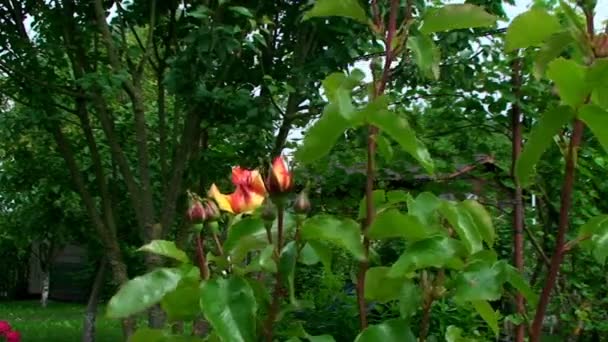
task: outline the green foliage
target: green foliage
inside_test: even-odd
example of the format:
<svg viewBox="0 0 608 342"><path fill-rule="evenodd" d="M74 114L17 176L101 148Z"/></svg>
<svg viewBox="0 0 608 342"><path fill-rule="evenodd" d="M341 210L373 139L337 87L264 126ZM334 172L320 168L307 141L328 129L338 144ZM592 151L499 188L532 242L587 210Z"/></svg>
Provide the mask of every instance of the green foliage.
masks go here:
<svg viewBox="0 0 608 342"><path fill-rule="evenodd" d="M440 51L430 36L425 34L418 35L409 37L407 42L408 48L413 52L414 60L424 75L429 78L434 79L438 79L440 75L440 70L439 66L440 58Z"/></svg>
<svg viewBox="0 0 608 342"><path fill-rule="evenodd" d="M453 30L458 29L484 27L493 26L498 18L488 13L482 8L478 6L470 4L449 4L442 7L429 9L424 15L422 19L422 25L420 29L422 33L428 33Z"/></svg>
<svg viewBox="0 0 608 342"><path fill-rule="evenodd" d="M505 39L505 49L507 52L522 48L526 48L537 45L544 42L548 38L559 30L561 26L557 18L540 8L533 8L515 17L508 28Z"/></svg>
<svg viewBox="0 0 608 342"><path fill-rule="evenodd" d="M573 108L577 108L584 103L590 91L589 87L586 81L586 68L574 61L562 58L558 58L550 63L547 68L547 77L555 83L561 99L563 103Z"/></svg>
<svg viewBox="0 0 608 342"><path fill-rule="evenodd" d="M399 319L395 319L393 320L388 320L378 325L373 325L368 327L359 334L355 340L355 342L370 342L375 341L398 342L414 342L417 340L408 326L406 321Z"/></svg>
<svg viewBox="0 0 608 342"><path fill-rule="evenodd" d="M179 261L183 263L188 263L189 259L185 252L178 248L173 241L159 240L154 240L138 249L138 251L148 252L153 253L167 257L172 258Z"/></svg>
<svg viewBox="0 0 608 342"><path fill-rule="evenodd" d="M354 221L350 219L341 219L327 215L317 215L306 220L301 228L302 240L308 241L328 242L344 249L351 253L356 259L361 260L365 259L364 251L359 232L359 225Z"/></svg>
<svg viewBox="0 0 608 342"><path fill-rule="evenodd" d="M364 10L361 6L359 0L346 0L342 1L322 0L316 0L312 9L305 13L304 20L316 17L325 17L336 16L350 18L365 24L367 24L369 20Z"/></svg>

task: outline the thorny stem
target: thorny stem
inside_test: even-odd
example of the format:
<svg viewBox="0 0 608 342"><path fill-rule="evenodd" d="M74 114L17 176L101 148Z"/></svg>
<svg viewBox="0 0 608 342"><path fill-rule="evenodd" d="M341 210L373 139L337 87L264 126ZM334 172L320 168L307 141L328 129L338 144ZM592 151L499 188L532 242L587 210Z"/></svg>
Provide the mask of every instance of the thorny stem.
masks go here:
<svg viewBox="0 0 608 342"><path fill-rule="evenodd" d="M367 144L367 159L366 182L365 195L366 193L366 216L362 225L363 241L365 253L365 260L360 262L356 285L357 299L361 330L368 326L366 304L364 295L365 291L365 277L369 264L368 258L370 241L367 236L367 231L374 219L375 211L373 200L373 194L375 167L376 139L378 132L378 128L369 124L369 132ZM394 59L392 45L396 31L396 26L400 0L390 0L390 8L388 28L381 27L386 33L385 43L386 55L383 73L381 79L378 84L374 84L375 93L374 99L383 94L390 77L390 67L393 60ZM377 16L374 19L375 23L382 23L382 19L375 0L372 4L373 13ZM411 1L407 1L407 6L411 7Z"/></svg>
<svg viewBox="0 0 608 342"><path fill-rule="evenodd" d="M570 141L566 158L565 176L562 188L558 230L554 252L551 259L551 263L539 301L530 333L530 342L538 342L542 334L542 326L547 308L550 300L551 293L557 282L559 270L565 254L566 250L564 249L566 236L568 229L569 210L572 203L572 193L574 188L576 163L578 148L580 147L585 127L582 121L575 119L572 136ZM585 10L586 23L588 36L592 40L594 36L594 16L593 11Z"/></svg>
<svg viewBox="0 0 608 342"><path fill-rule="evenodd" d="M199 269L201 278L204 280L208 280L209 278L209 269L208 265L204 251L204 245L203 240L200 233L197 233L196 238L196 242L197 246L196 250Z"/></svg>
<svg viewBox="0 0 608 342"><path fill-rule="evenodd" d="M515 176L515 169L516 161L518 160L522 150L522 125L521 121L522 113L518 102L520 99L521 77L521 71L522 63L520 58L515 57L511 67L512 74L511 78L512 88L515 98L514 102L511 109L512 129L512 177L515 183L515 190L513 194L514 199L513 212L513 238L514 264L520 273L524 270L524 242L523 238L524 222L524 214L523 195L522 188ZM521 315L525 315L525 308L523 295L519 291L516 296L516 305L517 313ZM520 324L515 327L516 342L523 342L525 337L525 328L524 324Z"/></svg>
<svg viewBox="0 0 608 342"><path fill-rule="evenodd" d="M264 332L267 342L273 342L273 326L280 308L280 303L283 295L282 286L282 274L278 268L275 277L275 281L273 297L268 313L267 319L264 325ZM278 266L280 259L281 251L283 247L284 210L284 206L283 203L277 203L277 238L274 255L276 264Z"/></svg>

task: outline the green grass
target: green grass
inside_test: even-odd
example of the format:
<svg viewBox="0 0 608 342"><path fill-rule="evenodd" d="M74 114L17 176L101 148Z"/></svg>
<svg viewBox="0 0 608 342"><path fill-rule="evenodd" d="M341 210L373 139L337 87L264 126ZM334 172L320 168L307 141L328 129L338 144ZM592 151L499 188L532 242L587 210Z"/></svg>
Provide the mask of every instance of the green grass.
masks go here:
<svg viewBox="0 0 608 342"><path fill-rule="evenodd" d="M7 320L14 328L20 332L24 342L34 342L38 341L53 342L64 342L81 341L81 337L84 319L85 305L81 304L50 302L47 308L41 308L39 301L19 301L15 302L0 302L0 320ZM99 306L96 324L96 342L112 342L123 341L122 332L119 321L104 317L105 307Z"/></svg>

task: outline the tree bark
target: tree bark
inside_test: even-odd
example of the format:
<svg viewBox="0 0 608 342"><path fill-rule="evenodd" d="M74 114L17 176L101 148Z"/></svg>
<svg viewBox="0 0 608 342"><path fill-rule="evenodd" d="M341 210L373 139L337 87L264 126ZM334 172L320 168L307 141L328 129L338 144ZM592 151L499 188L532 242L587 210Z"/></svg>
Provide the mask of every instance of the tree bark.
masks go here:
<svg viewBox="0 0 608 342"><path fill-rule="evenodd" d="M82 342L95 342L95 326L99 296L99 295L103 286L103 281L105 276L106 266L106 261L104 258L99 264L89 297L85 313L84 324L83 329Z"/></svg>

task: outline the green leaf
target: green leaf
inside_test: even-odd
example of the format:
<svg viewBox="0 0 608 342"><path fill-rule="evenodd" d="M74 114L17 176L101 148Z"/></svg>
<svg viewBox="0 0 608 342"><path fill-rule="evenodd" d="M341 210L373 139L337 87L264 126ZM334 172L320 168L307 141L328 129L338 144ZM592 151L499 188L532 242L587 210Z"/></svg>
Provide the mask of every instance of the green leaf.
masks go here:
<svg viewBox="0 0 608 342"><path fill-rule="evenodd" d="M316 264L320 262L320 258L317 254L313 247L311 247L310 243L306 243L302 249L300 253L299 259L298 261L305 265L311 266Z"/></svg>
<svg viewBox="0 0 608 342"><path fill-rule="evenodd" d="M322 158L328 154L340 137L344 134L346 130L352 127L351 123L341 115L337 104L331 103L325 107L323 114L319 120L315 122L305 135L302 144L296 152L295 156L302 163L307 164Z"/></svg>
<svg viewBox="0 0 608 342"><path fill-rule="evenodd" d="M154 240L149 243L139 248L138 251L148 252L156 254L175 259L179 261L184 263L188 263L189 259L185 252L178 248L173 241L159 240Z"/></svg>
<svg viewBox="0 0 608 342"><path fill-rule="evenodd" d="M158 329L144 328L139 328L128 340L128 342L162 342L165 338L165 334L162 330Z"/></svg>
<svg viewBox="0 0 608 342"><path fill-rule="evenodd" d="M460 205L457 205L446 201L439 207L439 212L445 217L452 227L458 234L459 238L463 242L469 253L475 253L482 250L483 246L482 242L482 238L475 222L469 212Z"/></svg>
<svg viewBox="0 0 608 342"><path fill-rule="evenodd" d="M399 296L399 311L402 318L406 320L412 317L420 307L422 303L422 292L419 286L418 286L413 282L409 280L405 280L401 288L401 292Z"/></svg>
<svg viewBox="0 0 608 342"><path fill-rule="evenodd" d="M386 193L387 202L391 204L403 203L407 203L408 201L411 197L406 191L402 190L391 190Z"/></svg>
<svg viewBox="0 0 608 342"><path fill-rule="evenodd" d="M532 307L535 307L538 301L538 296L532 289L528 283L524 279L521 273L517 269L510 265L504 263L505 274L508 283L512 285L516 290L520 292Z"/></svg>
<svg viewBox="0 0 608 342"><path fill-rule="evenodd" d="M419 194L416 198L408 202L408 210L409 214L418 217L424 224L428 225L432 225L436 224L438 219L437 210L441 205L440 199L433 194L429 192L424 192Z"/></svg>
<svg viewBox="0 0 608 342"><path fill-rule="evenodd" d="M581 247L591 251L593 256L597 262L603 265L608 257L608 215L601 215L592 218L579 229L579 233L578 235L579 239L589 239L582 242Z"/></svg>
<svg viewBox="0 0 608 342"><path fill-rule="evenodd" d="M534 74L537 79L541 79L545 73L548 64L563 53L573 41L573 35L568 31L560 31L548 37L537 53L534 62Z"/></svg>
<svg viewBox="0 0 608 342"><path fill-rule="evenodd" d="M374 205L374 207L376 210L386 202L386 194L385 190L380 189L378 190L374 190L372 193L372 198ZM363 219L367 216L367 212L366 211L367 207L366 196L365 196L360 200L359 209L358 220L362 220Z"/></svg>
<svg viewBox="0 0 608 342"><path fill-rule="evenodd" d="M327 273L331 273L332 259L333 254L331 248L323 242L319 241L310 241L306 244L312 248L324 266Z"/></svg>
<svg viewBox="0 0 608 342"><path fill-rule="evenodd" d="M394 151L388 138L383 135L384 134L379 134L376 138L377 145L379 154L383 157L385 161L389 162L392 161L394 155Z"/></svg>
<svg viewBox="0 0 608 342"><path fill-rule="evenodd" d="M499 299L502 293L502 286L506 279L506 277L503 271L503 266L499 263L493 264L486 262L478 261L470 264L459 274L454 281L455 290L454 295L454 299L459 302L477 301L490 300L490 301Z"/></svg>
<svg viewBox="0 0 608 342"><path fill-rule="evenodd" d="M577 108L584 103L591 90L586 81L586 67L579 64L572 60L566 59L560 57L549 63L547 70L547 77L554 82L558 90L560 96L563 103L573 108Z"/></svg>
<svg viewBox="0 0 608 342"><path fill-rule="evenodd" d="M431 267L441 268L445 267L454 268L459 268L463 265L462 260L458 257L464 255L464 249L462 245L459 241L443 236L436 236L431 238L415 242L408 247L400 257L393 265L388 275L390 277L402 277L416 270Z"/></svg>
<svg viewBox="0 0 608 342"><path fill-rule="evenodd" d="M420 240L428 237L436 232L436 228L424 225L416 216L402 214L396 209L389 209L381 212L377 215L369 229L369 237L372 239L384 239L400 237L412 242Z"/></svg>
<svg viewBox="0 0 608 342"><path fill-rule="evenodd" d="M201 293L200 305L206 318L214 329L215 333L224 341L245 342L254 341L257 339L256 330L256 319L257 305L253 290L245 279L237 277L233 277L226 279L214 279L203 282L200 289Z"/></svg>
<svg viewBox="0 0 608 342"><path fill-rule="evenodd" d="M262 219L255 217L247 217L237 222L228 229L228 235L224 244L224 249L231 257L234 264L244 259L248 252L256 250L263 250L268 244L267 234ZM295 228L295 222L293 216L285 214L284 223L284 233L289 235ZM271 229L274 240L276 239L277 231L277 220L275 220Z"/></svg>
<svg viewBox="0 0 608 342"><path fill-rule="evenodd" d="M107 307L107 316L111 318L125 318L145 310L154 305L160 302L165 295L175 290L182 278L183 273L181 270L173 268L159 268L151 272L134 278L123 284L119 290L110 300Z"/></svg>
<svg viewBox="0 0 608 342"><path fill-rule="evenodd" d="M582 107L579 112L579 116L587 125L593 133L600 143L604 149L608 152L608 112L607 112L598 106L593 104L587 104Z"/></svg>
<svg viewBox="0 0 608 342"><path fill-rule="evenodd" d="M558 19L541 8L533 8L514 18L507 30L505 40L505 50L508 52L521 48L526 48L532 46L536 46L543 42L550 36L560 30L561 27Z"/></svg>
<svg viewBox="0 0 608 342"><path fill-rule="evenodd" d="M378 127L393 139L398 142L402 149L408 153L413 157L424 167L427 172L432 174L434 169L433 162L426 148L418 139L405 118L398 115L393 112L386 110L382 110L367 116L368 122Z"/></svg>
<svg viewBox="0 0 608 342"><path fill-rule="evenodd" d="M297 304L295 296L294 276L295 272L296 260L296 252L297 246L295 241L291 241L286 245L284 246L280 256L279 267L279 272L284 278L287 282L289 291L290 299L292 304Z"/></svg>
<svg viewBox="0 0 608 342"><path fill-rule="evenodd" d="M247 268L247 272L256 272L261 270L273 273L277 272L277 266L275 260L273 259L274 245L267 245L251 263Z"/></svg>
<svg viewBox="0 0 608 342"><path fill-rule="evenodd" d="M261 231L265 231L263 219L262 221L260 218L248 217L239 221L230 227L228 231L227 237L225 241L223 246L225 251L229 252L233 250L244 237L252 235Z"/></svg>
<svg viewBox="0 0 608 342"><path fill-rule="evenodd" d="M560 132L563 126L572 120L575 115L574 111L569 107L561 106L550 110L542 115L538 123L533 128L524 146L522 153L516 163L515 172L516 176L522 187L527 187L532 183L531 179L534 169L540 158L553 141L553 137Z"/></svg>
<svg viewBox="0 0 608 342"><path fill-rule="evenodd" d="M498 18L488 13L482 8L478 6L470 4L450 4L442 7L429 9L424 15L422 20L423 22L420 31L427 34L433 32L448 31L450 30L494 26Z"/></svg>
<svg viewBox="0 0 608 342"><path fill-rule="evenodd" d="M310 342L335 342L335 339L330 335L322 335L314 336L308 335L307 338Z"/></svg>
<svg viewBox="0 0 608 342"><path fill-rule="evenodd" d="M387 276L390 269L390 267L373 267L368 269L365 275L365 297L367 300L376 301L383 303L399 298L402 288L406 281L404 278L391 278Z"/></svg>
<svg viewBox="0 0 608 342"><path fill-rule="evenodd" d="M475 223L476 227L484 241L491 247L494 243L495 237L495 232L491 217L485 208L478 202L474 200L465 200L459 204L459 207L467 211L472 218L474 223Z"/></svg>
<svg viewBox="0 0 608 342"><path fill-rule="evenodd" d="M313 8L304 14L303 20L307 20L316 17L327 17L336 16L349 18L360 22L364 24L367 24L369 20L366 13L360 4L358 0L343 0L339 1L331 0L316 0Z"/></svg>
<svg viewBox="0 0 608 342"><path fill-rule="evenodd" d="M420 35L408 37L407 46L412 52L415 62L425 77L432 79L438 79L440 72L439 64L440 60L440 52L430 35L422 34Z"/></svg>
<svg viewBox="0 0 608 342"><path fill-rule="evenodd" d="M240 6L229 6L228 8L229 10L246 17L253 18L254 16L248 8Z"/></svg>
<svg viewBox="0 0 608 342"><path fill-rule="evenodd" d="M490 304L486 301L473 301L472 304L474 308L478 313L484 320L492 330L497 338L499 334L498 319L498 313L493 310Z"/></svg>
<svg viewBox="0 0 608 342"><path fill-rule="evenodd" d="M161 301L161 307L167 315L168 320L174 322L184 320L192 320L196 318L200 312L199 302L200 298L199 281L188 281L182 280L175 290L166 294Z"/></svg>
<svg viewBox="0 0 608 342"><path fill-rule="evenodd" d="M333 244L346 250L359 260L365 260L365 253L361 239L361 235L359 225L354 220L348 219L339 219L329 215L318 215L310 218L305 221L301 229L301 235L303 240L308 241L319 241Z"/></svg>
<svg viewBox="0 0 608 342"><path fill-rule="evenodd" d="M398 319L389 319L377 325L370 325L365 329L356 337L355 342L376 342L380 341L385 342L416 342L416 338L407 324L406 320Z"/></svg>

